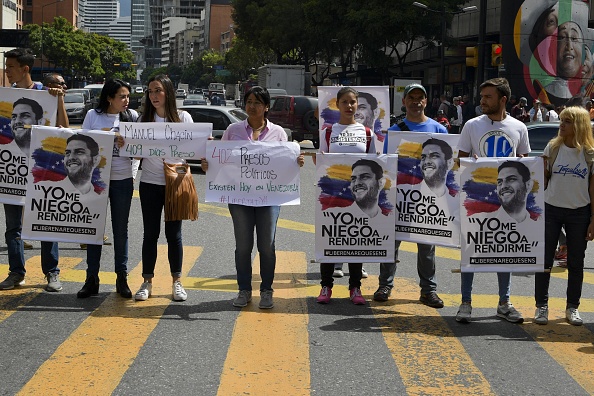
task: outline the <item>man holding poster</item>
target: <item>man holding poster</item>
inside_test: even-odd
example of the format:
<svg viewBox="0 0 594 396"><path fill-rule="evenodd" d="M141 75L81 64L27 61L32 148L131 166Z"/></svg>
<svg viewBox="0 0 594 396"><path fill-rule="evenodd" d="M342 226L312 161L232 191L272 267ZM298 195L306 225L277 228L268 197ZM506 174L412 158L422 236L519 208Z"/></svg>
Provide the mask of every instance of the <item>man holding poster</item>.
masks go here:
<svg viewBox="0 0 594 396"><path fill-rule="evenodd" d="M427 94L425 88L416 82L405 87L402 102L406 109L406 116L404 120L388 129L390 131L405 131L439 133L447 134L447 129L434 120L426 116L424 112L427 104ZM420 279L421 294L419 299L422 303L435 308L441 308L445 305L436 292L437 285L435 277L435 245L417 243L418 250L417 261L417 267ZM398 261L398 252L401 241L395 240L395 263L380 263L379 287L374 294L374 300L384 302L388 300L394 285L394 279ZM425 172L429 175L434 173L429 168L434 168L436 162L426 158ZM388 153L388 133L384 141L384 153ZM439 183L436 179L435 183L429 181L436 189ZM427 148L426 154L430 153Z"/></svg>
<svg viewBox="0 0 594 396"><path fill-rule="evenodd" d="M508 81L504 78L496 78L483 82L480 87L480 104L483 115L468 121L462 129L458 150L458 157L522 157L531 152L526 125L520 121L506 114L506 104L511 95L511 91ZM498 272L499 294L499 302L497 308L497 316L505 319L513 323L522 323L524 319L521 314L513 306L510 301L511 273L507 272ZM474 276L474 272L462 272L461 277L461 286L462 302L456 317L457 322L470 323L472 309L471 302L472 287ZM503 195L509 196L510 205L512 200L507 187L497 191L503 190ZM502 200L509 201L506 196Z"/></svg>
<svg viewBox="0 0 594 396"><path fill-rule="evenodd" d="M21 238L23 210L23 206L12 204L4 204L6 223L5 237L8 249L9 273L8 277L0 283L0 290L9 290L25 284L25 264L23 240ZM13 88L44 90L43 84L32 81L31 74L35 57L30 49L18 48L5 53L5 73ZM28 102L16 100L13 104L13 112L11 123L17 130L16 134L13 130L15 142L24 154L28 155L30 142L30 128L25 128L26 122L31 121L30 125L38 124L40 117L34 101ZM58 246L57 242L41 242L41 262L42 270L48 282L45 291L57 292L62 290L62 285L59 279L58 261L59 257ZM60 87L47 89L51 95L58 97L57 125L68 127L68 121L64 107L64 90Z"/></svg>

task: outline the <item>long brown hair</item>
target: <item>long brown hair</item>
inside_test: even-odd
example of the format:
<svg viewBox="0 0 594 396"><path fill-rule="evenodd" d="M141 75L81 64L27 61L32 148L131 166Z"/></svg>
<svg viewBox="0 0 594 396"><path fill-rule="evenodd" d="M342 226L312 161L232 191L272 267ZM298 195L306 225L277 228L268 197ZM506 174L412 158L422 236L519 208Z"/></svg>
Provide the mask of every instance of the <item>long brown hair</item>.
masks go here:
<svg viewBox="0 0 594 396"><path fill-rule="evenodd" d="M170 122L181 122L177 108L174 87L172 82L168 76L163 74L159 74L150 78L147 85L154 81L160 82L163 87L165 94L165 119ZM146 93L145 110L142 115L141 122L154 122L156 110L149 98L149 91L147 88Z"/></svg>

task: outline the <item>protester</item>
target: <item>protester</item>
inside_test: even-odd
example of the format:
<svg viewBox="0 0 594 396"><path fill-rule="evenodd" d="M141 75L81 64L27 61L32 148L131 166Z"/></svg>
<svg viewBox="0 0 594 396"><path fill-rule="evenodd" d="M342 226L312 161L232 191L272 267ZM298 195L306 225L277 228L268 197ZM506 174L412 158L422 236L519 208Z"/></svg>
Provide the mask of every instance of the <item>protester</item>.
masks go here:
<svg viewBox="0 0 594 396"><path fill-rule="evenodd" d="M427 96L425 88L421 85L414 83L405 87L404 91L403 104L406 108L406 118L401 122L390 127L388 131L404 131L438 133L447 133L447 129L436 121L429 118L424 114L427 103ZM437 287L435 261L435 245L417 243L417 268L420 280L421 293L419 300L424 304L436 308L441 308L445 305L436 292ZM401 241L395 240L395 263L380 263L379 287L373 295L373 300L384 302L388 300L394 285L394 279L397 267L399 249ZM388 141L388 136L385 137L383 153L387 153Z"/></svg>
<svg viewBox="0 0 594 396"><path fill-rule="evenodd" d="M164 168L164 164L184 164L186 161L176 158L156 158L144 158L142 162L142 172L139 187L139 192L143 222L142 264L144 281L134 297L135 301L143 301L148 299L152 292L152 283L157 257L157 245L161 227L161 217L165 204L166 181ZM167 75L159 74L149 79L148 87L146 94L148 98L140 122L174 122L193 123L192 117L188 112L177 110L174 85ZM167 242L169 263L173 284L172 289L173 301L183 301L187 300L187 294L180 281L183 258L182 229L182 220L165 221L165 234Z"/></svg>
<svg viewBox="0 0 594 396"><path fill-rule="evenodd" d="M133 191L133 168L131 158L119 156L119 150L124 141L120 138L115 140L114 144L110 178L109 195L114 244L114 269L117 275L116 284L116 292L125 298L131 298L132 294L127 282L128 244L128 223ZM110 79L105 82L96 108L89 110L83 122L82 129L88 129L119 132L120 122L135 122L139 118L135 110L128 109L131 88L129 84L119 79ZM87 274L85 284L77 294L78 298L86 298L99 292L99 274L102 246L88 244L87 249Z"/></svg>
<svg viewBox="0 0 594 396"><path fill-rule="evenodd" d="M531 108L529 112L530 120L532 122L542 122L544 118L545 109L544 109L542 104L539 99L535 99L533 103L533 107Z"/></svg>
<svg viewBox="0 0 594 396"><path fill-rule="evenodd" d="M239 291L233 302L234 307L245 307L252 299L252 260L251 255L254 244L254 228L257 236L257 247L260 257L260 270L261 280L259 309L273 309L273 291L272 286L274 279L276 262L275 239L277 223L280 212L280 206L251 206L235 204L228 204L233 223L236 246L235 251L235 261ZM254 86L245 93L244 98L245 108L248 116L246 120L229 125L223 135L221 140L238 141L287 141L287 136L283 128L270 122L266 117L270 107L270 96L267 90L259 86ZM208 171L208 161L202 157L201 164L203 171ZM301 154L297 160L300 167L304 164L304 158Z"/></svg>
<svg viewBox="0 0 594 396"><path fill-rule="evenodd" d="M451 128L448 132L454 134L459 134L462 126L463 124L463 110L461 104L461 98L459 97L454 97L453 100L453 106L455 107L457 116L454 118L450 119Z"/></svg>
<svg viewBox="0 0 594 396"><path fill-rule="evenodd" d="M527 100L525 97L521 97L518 104L512 107L511 114L510 112L511 117L515 118L522 122L527 122L530 120L530 116L527 111Z"/></svg>
<svg viewBox="0 0 594 396"><path fill-rule="evenodd" d="M449 132L451 128L451 125L448 119L446 114L444 114L443 110L438 110L437 115L435 118L435 121L442 125L445 129Z"/></svg>
<svg viewBox="0 0 594 396"><path fill-rule="evenodd" d="M0 283L0 290L9 290L25 284L25 264L23 240L21 238L23 210L23 206L8 204L4 204L6 225L5 239L7 244L9 267L8 277ZM31 74L35 57L30 49L18 48L5 52L5 74L12 87L16 88L44 90L42 83L32 81ZM58 264L59 258L58 244L54 242L41 242L41 267L47 281L46 291L57 292L62 290L62 285L60 281ZM65 92L63 86L47 88L50 94L58 97L58 110L64 106L63 97ZM69 127L68 118L64 118L65 112L58 111L56 125L65 127Z"/></svg>
<svg viewBox="0 0 594 396"><path fill-rule="evenodd" d="M547 104L545 105L544 106L546 110L547 110L545 118L546 121L551 122L559 121L559 116L557 112L555 110L555 106L552 104Z"/></svg>
<svg viewBox="0 0 594 396"><path fill-rule="evenodd" d="M458 157L514 157L527 155L530 151L527 128L524 124L506 113L506 103L511 93L508 81L502 77L485 81L480 85L481 105L483 115L468 121L463 127L458 148ZM497 273L499 288L499 302L497 308L497 316L514 323L522 323L524 319L509 301L511 289L511 273ZM465 271L461 276L461 285L462 303L456 316L457 322L470 323L472 314L471 298L474 273ZM506 144L490 144L488 137L495 136ZM526 103L525 98L521 98L520 103Z"/></svg>
<svg viewBox="0 0 594 396"><path fill-rule="evenodd" d="M337 93L336 102L340 115L339 121L327 129L320 132L320 142L319 153L376 153L374 134L371 129L356 121L355 117L358 107L359 94L353 87L343 87ZM317 299L318 303L327 304L331 300L333 284L333 273L338 268L342 273L342 264L321 263L320 268L322 289ZM365 305L366 301L361 293L362 263L348 263L349 271L349 291L351 301L357 305ZM379 189L373 187L373 191L379 193ZM374 184L378 184L376 177ZM372 198L370 201L378 202Z"/></svg>
<svg viewBox="0 0 594 396"><path fill-rule="evenodd" d="M578 326L584 324L578 310L580 303L584 273L584 260L587 242L594 239L594 182L594 140L588 111L580 107L568 107L560 113L560 125L558 135L549 142L544 151L545 165L545 214L545 269L552 269L556 246L563 225L567 236L567 264L568 276L566 294L566 306L565 317L570 324ZM550 272L540 272L535 274L535 297L536 303L535 324L548 324L548 308Z"/></svg>

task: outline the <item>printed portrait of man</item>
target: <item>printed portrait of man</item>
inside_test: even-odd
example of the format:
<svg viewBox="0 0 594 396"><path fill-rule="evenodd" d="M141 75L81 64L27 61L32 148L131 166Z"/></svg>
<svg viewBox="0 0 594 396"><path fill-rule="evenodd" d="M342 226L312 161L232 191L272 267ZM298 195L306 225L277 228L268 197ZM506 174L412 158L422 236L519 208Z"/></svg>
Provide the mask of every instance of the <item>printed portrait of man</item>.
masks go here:
<svg viewBox="0 0 594 396"><path fill-rule="evenodd" d="M526 210L527 197L533 186L533 181L530 176L530 172L527 166L520 162L514 161L507 161L498 166L497 187L497 195L501 204L501 208L512 218L518 223L520 223L531 217L527 209Z"/></svg>
<svg viewBox="0 0 594 396"><path fill-rule="evenodd" d="M95 190L91 182L93 171L99 164L101 157L99 154L99 147L95 140L88 136L80 134L71 135L67 140L67 144L64 156L64 166L68 179L77 190L84 195Z"/></svg>
<svg viewBox="0 0 594 396"><path fill-rule="evenodd" d="M21 98L14 102L11 119L11 129L14 137L14 141L24 154L28 156L30 152L31 134L31 125L39 125L40 122L43 116L43 108L35 101L28 98Z"/></svg>
<svg viewBox="0 0 594 396"><path fill-rule="evenodd" d="M352 170L350 188L356 204L359 209L371 219L381 213L381 209L378 203L379 199L379 194L386 182L383 173L382 167L375 161L364 159L358 159L352 166Z"/></svg>
<svg viewBox="0 0 594 396"><path fill-rule="evenodd" d="M377 100L374 96L368 93L363 92L359 92L358 103L358 107L354 115L355 120L360 123L367 127L372 131L374 131L374 125L376 120L379 116L380 111Z"/></svg>
<svg viewBox="0 0 594 396"><path fill-rule="evenodd" d="M453 151L450 145L444 141L439 139L431 138L423 143L420 164L421 170L423 177L423 182L433 194L438 197L442 197L448 193L448 189L446 185L447 174L453 165Z"/></svg>

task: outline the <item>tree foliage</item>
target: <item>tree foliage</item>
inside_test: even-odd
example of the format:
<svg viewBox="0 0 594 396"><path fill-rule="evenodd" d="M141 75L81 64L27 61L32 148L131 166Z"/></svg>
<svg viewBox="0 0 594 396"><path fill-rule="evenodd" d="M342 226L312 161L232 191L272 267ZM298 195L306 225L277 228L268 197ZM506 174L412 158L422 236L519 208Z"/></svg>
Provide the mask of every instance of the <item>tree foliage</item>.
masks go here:
<svg viewBox="0 0 594 396"><path fill-rule="evenodd" d="M76 29L64 17L56 17L52 23L43 23L43 29L40 25L30 24L25 26L30 32L30 47L41 59L42 47L46 66L53 65L64 70L64 75L85 79L89 78L96 81L106 78L118 78L128 81L132 81L136 79L134 68L131 66L134 60L134 54L127 49L124 43L108 37L86 32ZM131 67L124 67L127 63Z"/></svg>

